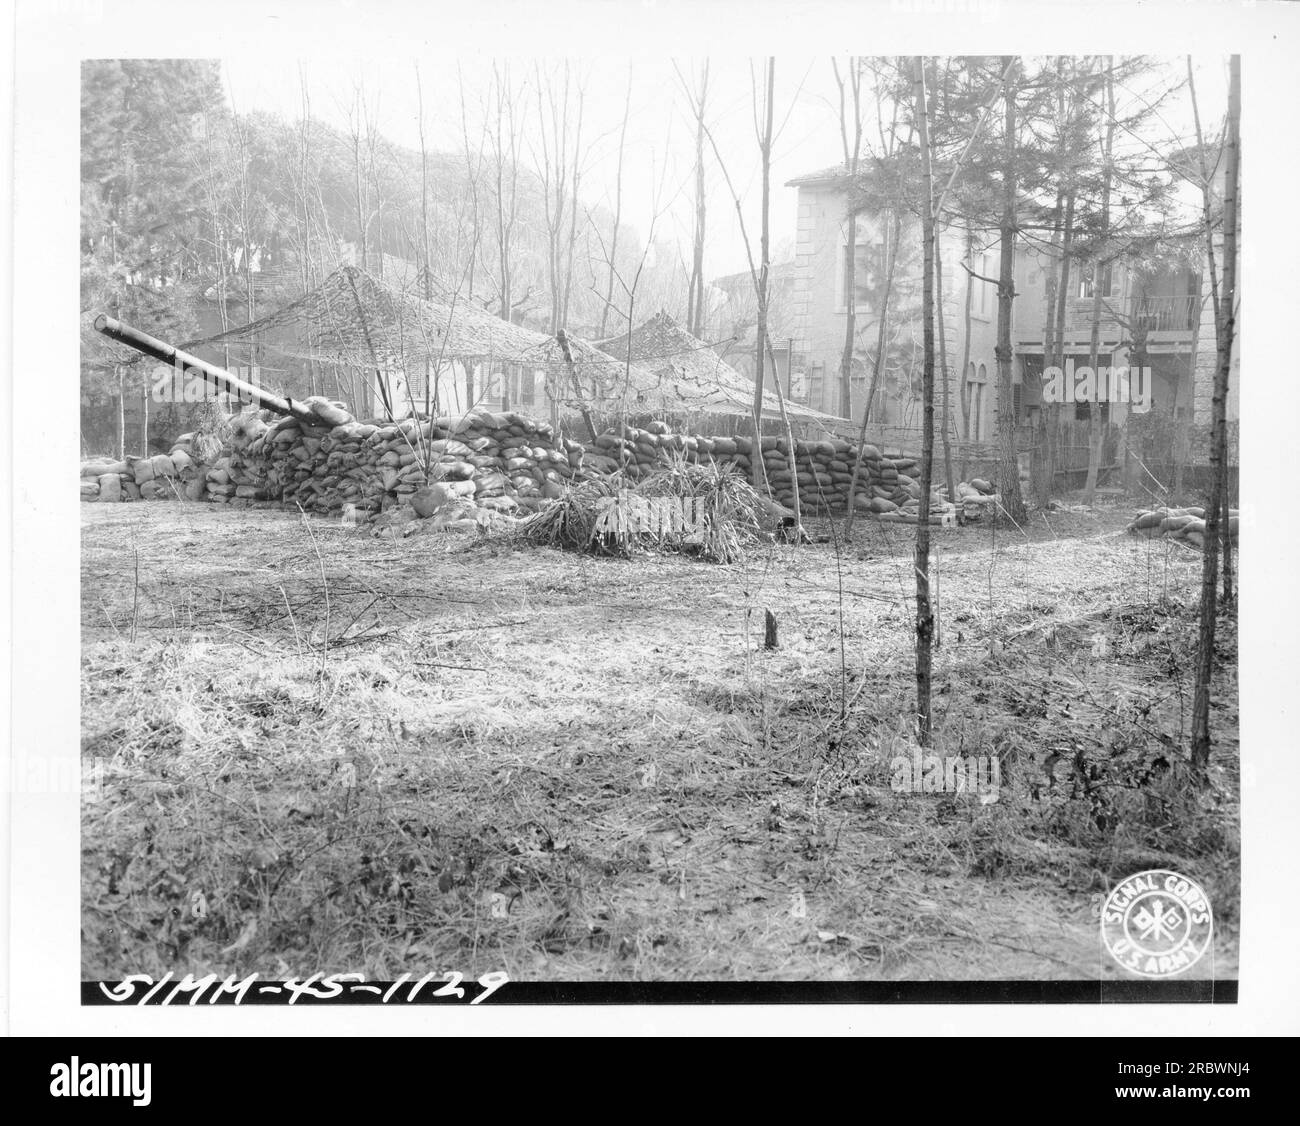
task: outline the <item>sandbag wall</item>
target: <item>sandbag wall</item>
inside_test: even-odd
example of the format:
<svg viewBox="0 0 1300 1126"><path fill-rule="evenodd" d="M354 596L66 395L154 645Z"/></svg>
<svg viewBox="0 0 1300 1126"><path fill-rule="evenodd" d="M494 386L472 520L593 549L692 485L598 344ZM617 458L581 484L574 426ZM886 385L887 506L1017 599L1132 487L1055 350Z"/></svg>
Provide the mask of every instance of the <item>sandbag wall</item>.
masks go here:
<svg viewBox="0 0 1300 1126"><path fill-rule="evenodd" d="M554 436L549 425L512 412L471 414L462 419L406 420L395 423L349 421L337 426L312 426L291 418L269 419L257 415L240 419L227 456L206 473L208 497L216 502L232 503L276 500L331 514L351 504L359 515L377 513L403 501L430 480L441 480L455 496L469 497L488 507L536 507L544 497L557 497L582 465L583 448L578 443Z"/></svg>
<svg viewBox="0 0 1300 1126"><path fill-rule="evenodd" d="M729 464L749 479L754 442L750 437L697 437L670 433L663 424L604 432L588 447L555 435L548 424L514 412L475 412L461 419L405 420L396 423L354 421L339 404L322 404L321 414L338 409L336 426L322 418L318 425L264 411L237 417L227 446L205 462L193 450L193 435L182 436L170 455L84 463L82 493L84 500L114 501L182 496L242 507L265 501L298 504L310 511L336 514L349 505L362 518L406 501L431 479L443 482L452 493L491 508L536 508L543 499L558 497L573 479L621 471L634 478L647 474L675 454L694 462ZM916 522L920 496L918 460L865 445L860 453L845 440L795 441L796 468L791 474L787 439L766 435L758 441L766 475L776 498L789 508L798 492L802 510L809 515L845 512L855 471L857 510L889 521ZM931 494L931 521L940 523L956 510L937 484Z"/></svg>
<svg viewBox="0 0 1300 1126"><path fill-rule="evenodd" d="M120 463L96 462L83 465L83 499L107 501L145 499L179 494L240 507L264 501L279 501L323 513L337 513L350 504L361 517L403 502L429 480L440 480L455 496L470 497L487 507L536 507L544 497L557 497L582 466L583 446L568 439L555 439L550 426L514 413L475 413L462 419L406 420L396 423L346 421L338 425L314 425L261 412L237 417L229 443L211 463L197 464L189 450L190 436L180 442L170 458L132 458Z"/></svg>
<svg viewBox="0 0 1300 1126"><path fill-rule="evenodd" d="M1139 513L1127 527L1127 531L1150 538L1167 538L1186 543L1198 549L1203 549L1205 536L1205 508L1198 506L1178 508L1164 507ZM1233 540L1237 539L1239 534L1239 517L1237 509L1229 509L1229 529Z"/></svg>
<svg viewBox="0 0 1300 1126"><path fill-rule="evenodd" d="M859 451L846 440L795 441L795 473L790 472L788 439L765 435L758 440L763 467L776 499L791 508L797 491L802 513L823 515L847 511L849 489L856 471L855 509L889 520L916 522L921 492L919 460L899 454L887 456L874 446L866 445ZM634 478L646 475L674 454L694 462L732 463L746 479L751 479L754 441L751 437L696 437L670 433L661 423L646 429L627 427L602 433L589 446L585 466L595 472L613 473L621 470ZM953 509L940 487L931 487L931 522L940 523Z"/></svg>
<svg viewBox="0 0 1300 1126"><path fill-rule="evenodd" d="M182 496L197 500L205 496L206 486L203 472L194 455L191 435L183 435L168 453L147 457L132 456L121 460L93 460L81 463L81 501L98 502L120 502L157 499L170 499Z"/></svg>

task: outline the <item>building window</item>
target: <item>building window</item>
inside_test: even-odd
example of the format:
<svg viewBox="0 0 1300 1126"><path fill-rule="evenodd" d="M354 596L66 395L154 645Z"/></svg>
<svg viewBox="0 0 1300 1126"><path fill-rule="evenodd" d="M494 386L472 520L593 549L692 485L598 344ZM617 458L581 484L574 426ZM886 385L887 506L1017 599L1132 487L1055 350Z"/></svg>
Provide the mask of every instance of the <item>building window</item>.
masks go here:
<svg viewBox="0 0 1300 1126"><path fill-rule="evenodd" d="M1094 405L1088 402L1076 402L1075 407L1075 420L1085 422L1089 420L1090 407ZM1107 401L1096 404L1098 410L1097 419L1103 426L1110 423L1110 405Z"/></svg>
<svg viewBox="0 0 1300 1126"><path fill-rule="evenodd" d="M789 351L788 354L785 394L788 399L797 400L803 391L797 391L795 387L801 387L805 381L804 372L807 362L807 355L796 351Z"/></svg>
<svg viewBox="0 0 1300 1126"><path fill-rule="evenodd" d="M503 402L506 387L500 371L492 370L483 373L482 406L491 403L498 404L498 410Z"/></svg>
<svg viewBox="0 0 1300 1126"><path fill-rule="evenodd" d="M1116 278L1112 263L1107 263L1102 270L1102 297L1109 297L1117 295ZM1081 273L1079 288L1079 298L1093 298L1093 270L1091 266L1085 265Z"/></svg>
<svg viewBox="0 0 1300 1126"><path fill-rule="evenodd" d="M975 283L978 289L976 314L983 317L989 317L997 299L996 287L992 281L978 280ZM977 271L984 278L994 278L995 265L993 252L985 251L979 257Z"/></svg>
<svg viewBox="0 0 1300 1126"><path fill-rule="evenodd" d="M519 387L518 404L523 407L534 407L536 399L536 385L535 372L529 369L519 371Z"/></svg>
<svg viewBox="0 0 1300 1126"><path fill-rule="evenodd" d="M428 374L422 365L407 373L406 378L406 385L411 397L416 403L418 407L422 407L429 379ZM388 381L390 388L399 386L398 380L390 375Z"/></svg>
<svg viewBox="0 0 1300 1126"><path fill-rule="evenodd" d="M965 386L963 388L963 400L966 407L966 440L983 441L986 415L988 408L987 381L987 367L982 363L977 366L972 360L968 367Z"/></svg>
<svg viewBox="0 0 1300 1126"><path fill-rule="evenodd" d="M822 400L824 377L824 364L820 361L812 363L808 378L808 393L807 404L815 409L821 409Z"/></svg>
<svg viewBox="0 0 1300 1126"><path fill-rule="evenodd" d="M791 401L800 402L805 401L808 393L808 381L806 372L803 366L797 363L790 373L787 396Z"/></svg>
<svg viewBox="0 0 1300 1126"><path fill-rule="evenodd" d="M870 308L872 293L883 284L885 269L885 247L883 241L879 240L864 217L858 216L854 250L854 310ZM837 308L841 311L848 311L847 297L849 286L849 248L846 239L840 248L840 265L841 269L837 290Z"/></svg>

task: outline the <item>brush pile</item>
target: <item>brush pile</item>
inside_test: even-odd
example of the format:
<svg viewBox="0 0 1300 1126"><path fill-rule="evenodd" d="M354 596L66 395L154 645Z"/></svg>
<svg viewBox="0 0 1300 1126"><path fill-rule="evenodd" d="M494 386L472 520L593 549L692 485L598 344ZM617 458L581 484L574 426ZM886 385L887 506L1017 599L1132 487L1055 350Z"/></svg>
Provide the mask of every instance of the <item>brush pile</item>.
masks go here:
<svg viewBox="0 0 1300 1126"><path fill-rule="evenodd" d="M1199 550L1203 548L1205 536L1205 508L1197 506L1178 508L1163 507L1139 513L1127 527L1128 532L1152 538L1166 538L1185 543ZM1229 528L1232 539L1237 540L1239 532L1239 517L1237 509L1229 509Z"/></svg>
<svg viewBox="0 0 1300 1126"><path fill-rule="evenodd" d="M714 463L692 463L679 455L633 482L615 475L593 477L574 487L558 500L522 523L517 533L522 543L596 554L629 556L638 551L670 551L697 555L710 562L729 563L742 559L746 547L757 539L760 499L749 484L732 468Z"/></svg>
<svg viewBox="0 0 1300 1126"><path fill-rule="evenodd" d="M860 451L846 440L796 441L793 473L790 464L788 439L763 435L758 446L764 474L778 503L792 509L796 493L805 515L828 515L846 512L850 490L853 486L855 508L861 512L915 523L920 499L919 460L902 454L884 455L876 446L864 445ZM696 437L670 433L665 425L653 422L646 430L628 426L604 432L589 445L585 466L596 473L622 473L635 481L655 473L674 457L695 465L715 464L732 467L742 478L752 481L754 442L750 437ZM939 490L931 490L931 522L941 524L944 512L956 511Z"/></svg>

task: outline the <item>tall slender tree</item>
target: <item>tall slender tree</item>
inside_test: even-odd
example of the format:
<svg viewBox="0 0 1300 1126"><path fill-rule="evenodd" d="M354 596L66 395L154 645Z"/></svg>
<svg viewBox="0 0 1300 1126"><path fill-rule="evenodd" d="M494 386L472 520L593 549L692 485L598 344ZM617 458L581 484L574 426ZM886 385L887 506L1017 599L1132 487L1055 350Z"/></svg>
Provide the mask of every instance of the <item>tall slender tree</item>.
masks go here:
<svg viewBox="0 0 1300 1126"><path fill-rule="evenodd" d="M846 244L844 270L845 333L839 368L840 384L840 416L853 419L852 384L853 364L856 341L857 248L858 198L854 190L858 178L863 134L861 101L863 69L859 58L850 58L842 75L838 60L832 58L832 67L838 90L839 122L841 143L849 189L846 193L846 211L844 219Z"/></svg>
<svg viewBox="0 0 1300 1126"><path fill-rule="evenodd" d="M763 460L761 451L763 395L765 383L765 370L764 366L769 306L770 255L770 189L773 136L775 80L775 57L769 57L766 63L763 98L754 98L755 124L761 163L761 213L760 256L757 287L758 309L753 410L754 445L751 460L753 482L756 488L763 480Z"/></svg>
<svg viewBox="0 0 1300 1126"><path fill-rule="evenodd" d="M1227 401L1236 328L1237 231L1240 149L1241 76L1239 54L1230 57L1228 110L1225 134L1225 165L1222 220L1222 279L1215 310L1217 358L1212 401L1211 461L1213 478L1210 498L1206 508L1195 690L1193 704L1191 751L1192 766L1204 777L1209 764L1211 745L1209 715L1218 606L1217 593L1219 538L1227 476ZM1206 236L1213 246L1214 234L1212 222L1207 222Z"/></svg>
<svg viewBox="0 0 1300 1126"><path fill-rule="evenodd" d="M1015 296L1014 277L1014 259L1017 235L1017 174L1019 159L1017 130L1015 58L1003 57L1006 77L1003 81L1004 122L1002 180L1002 211L999 224L1000 264L998 283L998 314L996 356L998 372L999 491L1002 507L1011 520L1022 524L1026 518L1024 502L1021 494L1016 436L1016 415L1013 393L1013 352L1011 339L1012 305Z"/></svg>
<svg viewBox="0 0 1300 1126"><path fill-rule="evenodd" d="M698 338L705 332L706 303L705 294L704 258L707 211L706 207L704 146L705 134L704 122L709 92L709 64L707 58L701 66L698 84L692 89L682 80L695 126L695 143L694 196L695 210L692 237L692 257L688 283L687 330Z"/></svg>
<svg viewBox="0 0 1300 1126"><path fill-rule="evenodd" d="M923 282L923 410L920 490L915 547L917 730L918 742L928 747L932 740L931 690L934 620L930 594L929 567L930 533L929 519L934 447L935 309L935 274L936 248L933 181L924 58L914 59L914 83L923 183L921 215L924 251Z"/></svg>

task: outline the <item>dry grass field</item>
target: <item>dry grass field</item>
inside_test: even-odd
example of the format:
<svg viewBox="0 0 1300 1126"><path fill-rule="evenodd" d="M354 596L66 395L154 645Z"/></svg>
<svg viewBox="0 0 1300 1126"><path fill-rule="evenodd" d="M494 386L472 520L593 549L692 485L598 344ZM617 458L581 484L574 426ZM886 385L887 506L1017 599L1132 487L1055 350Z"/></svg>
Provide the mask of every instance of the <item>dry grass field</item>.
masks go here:
<svg viewBox="0 0 1300 1126"><path fill-rule="evenodd" d="M910 529L862 521L851 547L762 545L728 567L665 554L611 560L522 547L501 536L421 535L391 540L277 509L142 503L82 506L82 693L82 951L86 979L173 972L291 975L506 971L514 981L1114 979L1122 973L1099 949L1096 910L1113 882L1146 867L1171 867L1202 882L1216 910L1215 948L1188 976L1236 978L1239 857L1235 617L1221 619L1212 786L1199 792L1186 779L1200 554L1122 533L1129 509L1036 517L1031 529L936 528L940 644L935 653L937 751L998 757L1003 785L993 794L913 794L891 786L893 758L909 754L914 612ZM765 609L779 618L780 647L762 648Z"/></svg>

